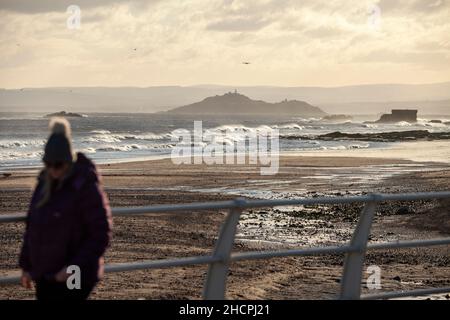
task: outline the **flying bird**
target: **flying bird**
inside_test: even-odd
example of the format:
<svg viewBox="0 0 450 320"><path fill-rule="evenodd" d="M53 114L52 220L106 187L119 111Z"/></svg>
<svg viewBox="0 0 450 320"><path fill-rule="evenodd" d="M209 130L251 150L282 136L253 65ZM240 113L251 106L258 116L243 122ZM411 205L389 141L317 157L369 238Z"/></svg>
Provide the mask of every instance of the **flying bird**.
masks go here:
<svg viewBox="0 0 450 320"><path fill-rule="evenodd" d="M249 62L242 62L242 64L248 65L252 63Z"/></svg>

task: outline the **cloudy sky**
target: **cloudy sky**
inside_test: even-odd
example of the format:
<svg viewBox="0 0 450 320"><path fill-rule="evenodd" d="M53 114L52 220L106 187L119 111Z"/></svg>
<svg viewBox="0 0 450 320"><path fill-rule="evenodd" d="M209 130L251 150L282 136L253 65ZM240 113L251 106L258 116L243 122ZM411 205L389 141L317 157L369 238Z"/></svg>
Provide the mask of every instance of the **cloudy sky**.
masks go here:
<svg viewBox="0 0 450 320"><path fill-rule="evenodd" d="M358 0L146 0L0 0L0 87L9 88L59 86L136 86L218 84L239 85L315 86L333 86L372 83L426 83L450 81L450 0ZM76 11L66 10L71 4L80 7L80 28L77 27Z"/></svg>

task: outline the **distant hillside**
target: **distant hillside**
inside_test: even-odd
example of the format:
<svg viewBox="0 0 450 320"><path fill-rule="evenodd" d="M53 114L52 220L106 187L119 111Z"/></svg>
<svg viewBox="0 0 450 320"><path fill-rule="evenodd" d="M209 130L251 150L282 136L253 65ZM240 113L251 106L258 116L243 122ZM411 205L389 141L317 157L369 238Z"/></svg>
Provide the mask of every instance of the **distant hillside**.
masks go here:
<svg viewBox="0 0 450 320"><path fill-rule="evenodd" d="M209 97L199 102L180 107L167 111L168 113L177 114L187 114L191 115L208 114L244 114L267 115L281 115L298 116L315 117L327 114L319 108L302 101L292 100L290 101L286 100L276 103L270 103L259 100L253 100L242 94L229 92L223 95L218 95L211 97Z"/></svg>
<svg viewBox="0 0 450 320"><path fill-rule="evenodd" d="M420 114L450 114L450 82L443 83L408 85L397 84L367 85L336 87L309 87L233 86L206 85L192 86L159 86L142 88L136 87L75 87L0 89L0 112L55 112L63 110L70 112L157 112L169 110L176 107L194 103L206 97L218 95L237 89L241 93L253 99L274 103L285 99L305 101L331 114L376 114L390 112L391 109L411 108L418 109Z"/></svg>

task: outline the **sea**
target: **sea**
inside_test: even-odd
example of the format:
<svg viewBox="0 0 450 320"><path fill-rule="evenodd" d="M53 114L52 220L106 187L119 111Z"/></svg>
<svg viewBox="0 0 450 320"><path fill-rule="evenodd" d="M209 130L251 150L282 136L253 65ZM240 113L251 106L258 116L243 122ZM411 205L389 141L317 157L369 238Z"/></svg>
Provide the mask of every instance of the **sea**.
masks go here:
<svg viewBox="0 0 450 320"><path fill-rule="evenodd" d="M260 129L277 129L280 135L279 144L280 153L293 154L346 155L350 150L354 156L356 151L365 150L375 156L382 151L401 147L406 142L379 142L344 140L323 140L313 138L319 135L333 132L356 133L373 133L399 131L426 130L433 132L450 132L450 125L444 123L450 122L450 115L422 116L417 123L400 122L391 124L382 124L366 123L370 120L376 120L376 116L355 118L350 121L334 122L324 121L318 118L285 117L225 116L203 116L199 119L193 117L163 113L149 114L133 114L89 113L79 117L68 118L71 124L74 150L85 153L98 163L109 163L170 157L173 149L178 143L178 136L174 133L181 129L193 131L194 121L202 119L203 130L223 135L223 144L234 144L239 137L237 133L254 131ZM26 113L0 112L0 170L5 170L41 166L44 146L49 134L48 124L50 120L42 113ZM433 153L423 155L423 161L433 161ZM450 154L450 144L443 143L443 148L449 147L443 158ZM299 136L311 138L308 139L295 138Z"/></svg>

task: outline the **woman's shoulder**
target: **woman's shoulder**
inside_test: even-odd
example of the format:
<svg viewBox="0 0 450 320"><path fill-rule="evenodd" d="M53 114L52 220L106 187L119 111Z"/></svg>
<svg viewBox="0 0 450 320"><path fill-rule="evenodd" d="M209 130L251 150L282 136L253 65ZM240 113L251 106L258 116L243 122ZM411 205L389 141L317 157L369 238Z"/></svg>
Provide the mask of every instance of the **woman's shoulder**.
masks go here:
<svg viewBox="0 0 450 320"><path fill-rule="evenodd" d="M79 189L87 184L95 184L100 181L100 177L96 166L93 161L83 154L82 152L77 153L77 158L73 168L73 183L75 188Z"/></svg>

